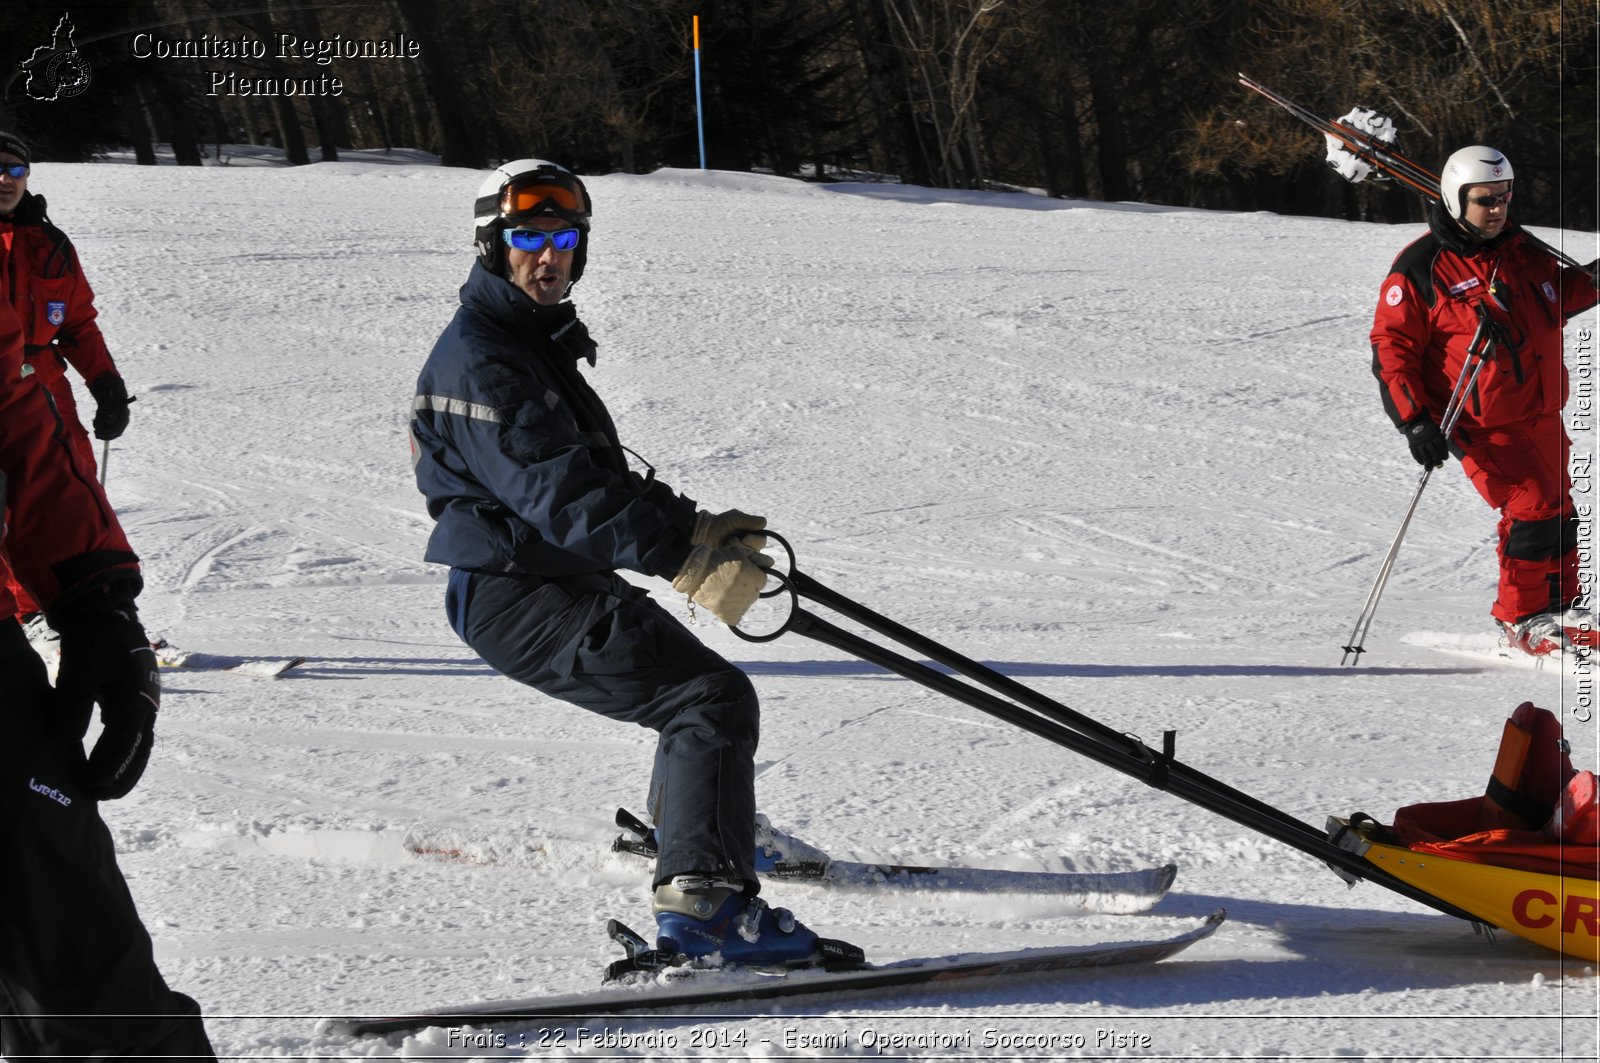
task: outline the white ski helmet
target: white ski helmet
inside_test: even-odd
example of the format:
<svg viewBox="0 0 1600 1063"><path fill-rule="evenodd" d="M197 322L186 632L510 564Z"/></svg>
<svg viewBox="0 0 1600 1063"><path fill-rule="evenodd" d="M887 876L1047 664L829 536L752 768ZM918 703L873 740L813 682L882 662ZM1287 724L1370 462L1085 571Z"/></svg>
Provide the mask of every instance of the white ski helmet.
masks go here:
<svg viewBox="0 0 1600 1063"><path fill-rule="evenodd" d="M1448 214L1458 222L1463 221L1465 210L1465 190L1472 186L1514 180L1513 169L1508 159L1496 149L1481 145L1474 145L1459 149L1446 160L1440 180L1441 200Z"/></svg>
<svg viewBox="0 0 1600 1063"><path fill-rule="evenodd" d="M542 216L554 216L569 222L581 232L571 271L571 281L578 281L585 265L592 207L586 188L578 177L562 166L543 160L527 158L504 163L491 172L479 186L474 210L475 242L480 262L492 272L500 274L505 260L500 232L526 219Z"/></svg>

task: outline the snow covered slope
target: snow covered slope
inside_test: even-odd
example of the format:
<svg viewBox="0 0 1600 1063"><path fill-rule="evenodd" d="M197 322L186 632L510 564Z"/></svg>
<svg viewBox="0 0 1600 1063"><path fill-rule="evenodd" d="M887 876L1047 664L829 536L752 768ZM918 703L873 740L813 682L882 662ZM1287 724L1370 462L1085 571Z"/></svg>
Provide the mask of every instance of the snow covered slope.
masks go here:
<svg viewBox="0 0 1600 1063"><path fill-rule="evenodd" d="M765 513L817 580L1150 743L1176 728L1179 758L1307 820L1480 793L1509 710L1531 699L1564 715L1580 767L1597 765L1596 723L1577 720L1575 682L1558 674L1481 665L1403 642L1409 631L1486 632L1495 571L1492 515L1453 466L1430 484L1358 668L1340 668L1341 647L1416 483L1416 468L1380 409L1365 340L1379 281L1414 228L666 170L594 179L593 254L575 298L602 349L593 378L631 446L702 504ZM77 244L99 296L102 323L137 399L129 432L111 451L109 489L145 562L149 628L188 650L312 659L278 681L202 671L169 673L156 757L141 789L105 811L169 981L203 1002L219 1052L244 1056L550 1054L531 1029L488 1052L442 1034L350 1044L318 1040L314 1017L591 988L608 958L606 917L648 926L648 870L607 851L617 804L642 805L653 737L547 700L495 674L455 640L442 615L444 572L420 561L429 523L410 475L405 429L415 375L468 270L475 172L355 161L298 168L37 165L32 182ZM1082 915L1038 897L878 896L777 883L767 896L878 959L1163 934L1226 905L1223 930L1161 967L875 1000L803 1002L757 1018L670 1017L611 1023L640 1037L725 1032L710 1056L872 1056L870 1030L983 1056L982 1033L1053 1035L1045 1055L1105 1054L1113 1029L1127 1055L1595 1058L1594 973L1505 934L1492 944L1463 924L1367 884L1351 890L1318 862L797 635L754 647L703 621L699 635L752 673L765 705L758 792L773 821L840 856L1047 870L1113 870L1177 861L1175 891L1147 915ZM416 859L400 842L408 832L497 849L492 866ZM593 1029L554 1054L651 1056L661 1048L596 1046ZM1541 231L1583 262L1595 256L1594 235Z"/></svg>

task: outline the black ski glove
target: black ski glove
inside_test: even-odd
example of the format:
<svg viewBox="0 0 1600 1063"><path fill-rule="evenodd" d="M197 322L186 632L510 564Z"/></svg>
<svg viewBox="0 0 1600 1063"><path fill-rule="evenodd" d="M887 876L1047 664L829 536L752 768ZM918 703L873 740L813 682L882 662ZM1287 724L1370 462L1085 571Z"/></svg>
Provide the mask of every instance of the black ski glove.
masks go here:
<svg viewBox="0 0 1600 1063"><path fill-rule="evenodd" d="M57 707L68 737L81 740L88 731L94 703L101 706L102 731L88 757L84 788L95 800L114 800L126 796L139 780L149 760L160 701L160 683L157 659L131 600L87 602L53 621L60 634L60 667L56 685Z"/></svg>
<svg viewBox="0 0 1600 1063"><path fill-rule="evenodd" d="M1446 440L1438 425L1425 415L1406 423L1403 429L1414 460L1425 468L1437 468L1443 466L1449 455Z"/></svg>
<svg viewBox="0 0 1600 1063"><path fill-rule="evenodd" d="M94 435L98 439L107 441L119 438L128 426L130 399L123 380L115 371L101 374L87 385L97 404L93 424Z"/></svg>

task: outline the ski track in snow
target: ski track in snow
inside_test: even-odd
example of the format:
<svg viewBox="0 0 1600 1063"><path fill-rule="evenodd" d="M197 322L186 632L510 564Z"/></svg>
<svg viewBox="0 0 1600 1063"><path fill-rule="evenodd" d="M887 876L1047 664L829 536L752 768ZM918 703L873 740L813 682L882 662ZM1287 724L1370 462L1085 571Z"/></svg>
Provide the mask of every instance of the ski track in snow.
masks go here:
<svg viewBox="0 0 1600 1063"><path fill-rule="evenodd" d="M764 701L758 792L773 821L840 857L1055 871L1108 871L1178 862L1173 893L1143 916L1084 915L1034 897L874 896L776 882L766 894L823 932L862 944L874 959L1161 935L1228 907L1220 932L1157 968L851 999L794 1000L752 1019L662 1015L604 1022L614 1032L676 1036L678 1053L567 1041L551 1052L529 1027L490 1052L429 1033L349 1043L319 1037L314 1017L587 989L612 956L605 918L649 928L647 866L608 851L616 805L642 809L653 737L551 702L494 674L443 623L443 571L420 560L429 522L411 480L405 428L416 370L452 310L470 261L469 209L478 173L356 161L296 168L38 164L33 182L80 247L109 340L139 401L110 461L110 492L146 565L146 622L187 650L311 659L276 682L208 672L167 673L157 755L140 790L104 811L169 982L200 999L224 1056L683 1056L696 1029L746 1036L703 1056L871 1057L858 1031L1083 1035L1090 1056L1101 1028L1150 1038L1126 1056L1595 1058L1594 972L1504 934L1491 946L1467 926L1368 884L1351 889L1315 861L959 704L794 635L755 647L701 619L699 636L751 672ZM1562 713L1574 692L1564 674L1481 665L1403 642L1408 631L1486 633L1494 575L1493 517L1454 467L1429 484L1358 668L1339 667L1340 649L1417 481L1415 468L1378 405L1365 338L1379 281L1417 228L865 185L812 185L755 175L665 171L595 177L594 251L576 302L602 346L594 378L629 444L702 505L765 513L818 581L1150 744L1176 728L1179 759L1309 821L1479 793L1509 710L1530 698ZM420 859L403 851L406 833L510 848L488 866ZM786 1033L850 1033L842 1050L785 1046ZM1567 719L1580 768L1598 763L1595 731ZM1587 261L1595 236L1570 233L1566 249ZM639 579L676 613L686 612L663 583Z"/></svg>

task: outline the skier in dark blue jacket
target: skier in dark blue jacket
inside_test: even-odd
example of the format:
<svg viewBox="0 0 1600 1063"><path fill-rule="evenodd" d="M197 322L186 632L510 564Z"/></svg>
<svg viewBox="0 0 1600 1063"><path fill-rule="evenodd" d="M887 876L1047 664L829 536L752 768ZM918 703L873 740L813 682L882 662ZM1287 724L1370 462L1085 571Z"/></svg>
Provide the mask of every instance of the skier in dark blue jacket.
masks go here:
<svg viewBox="0 0 1600 1063"><path fill-rule="evenodd" d="M798 965L859 959L859 951L824 939L756 896L754 767L760 709L750 680L618 573L619 568L661 577L730 626L738 623L765 584L764 519L734 510L712 515L652 476L631 471L610 414L579 370L580 361L594 366L596 347L566 296L586 265L592 207L580 179L553 163L527 159L504 164L483 181L475 207L477 259L460 294L461 306L436 343L419 377L411 425L414 472L435 523L425 558L450 566L445 605L451 627L496 670L545 694L660 733L648 799L658 843L654 898L659 950L697 958L719 953L725 963Z"/></svg>

